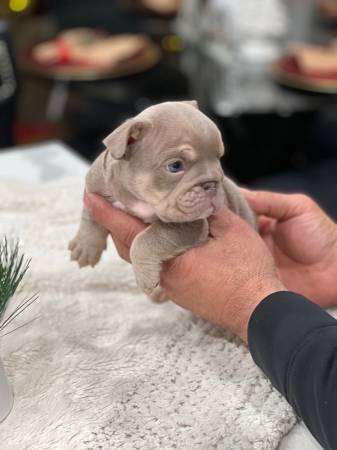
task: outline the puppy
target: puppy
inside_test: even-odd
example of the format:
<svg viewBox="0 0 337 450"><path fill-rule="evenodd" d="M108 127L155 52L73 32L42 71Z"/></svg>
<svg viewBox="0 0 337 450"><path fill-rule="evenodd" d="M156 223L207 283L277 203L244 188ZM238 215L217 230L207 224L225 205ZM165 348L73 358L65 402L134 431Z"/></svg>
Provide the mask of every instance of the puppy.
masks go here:
<svg viewBox="0 0 337 450"><path fill-rule="evenodd" d="M135 117L128 120L110 134L104 141L106 149L94 162L86 177L86 191L100 194L114 205L138 217L151 225L136 237L130 249L130 256L138 286L155 301L163 300L163 294L159 288L160 274L162 263L184 252L188 249L204 242L208 239L208 217L227 206L243 218L252 226L256 226L255 217L236 185L223 174L220 159L225 152L220 132L214 123L199 110L196 101L185 102L167 102L150 107ZM69 245L72 260L77 260L80 267L89 265L94 266L99 260L106 246L108 232L93 220L85 207L78 232Z"/></svg>

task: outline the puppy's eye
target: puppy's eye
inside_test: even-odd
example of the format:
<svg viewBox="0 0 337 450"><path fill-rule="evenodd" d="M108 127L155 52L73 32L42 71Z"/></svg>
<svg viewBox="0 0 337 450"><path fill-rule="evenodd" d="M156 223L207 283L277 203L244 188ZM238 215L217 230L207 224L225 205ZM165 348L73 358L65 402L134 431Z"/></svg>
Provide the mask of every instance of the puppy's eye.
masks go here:
<svg viewBox="0 0 337 450"><path fill-rule="evenodd" d="M176 173L180 172L184 170L184 166L182 161L178 160L171 163L166 166L167 170L172 173Z"/></svg>

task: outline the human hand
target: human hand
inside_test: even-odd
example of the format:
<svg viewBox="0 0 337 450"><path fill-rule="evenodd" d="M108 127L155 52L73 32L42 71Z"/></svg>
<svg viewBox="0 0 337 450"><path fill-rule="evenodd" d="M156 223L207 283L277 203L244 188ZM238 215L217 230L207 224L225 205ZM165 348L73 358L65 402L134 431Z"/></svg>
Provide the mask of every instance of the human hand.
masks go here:
<svg viewBox="0 0 337 450"><path fill-rule="evenodd" d="M250 191L243 189L244 194L248 202L257 215L261 235L273 256L281 279L288 290L294 291L302 294L322 307L337 306L337 287L336 283L337 265L337 226L321 209L313 200L302 194L293 194L289 195L260 191Z"/></svg>
<svg viewBox="0 0 337 450"><path fill-rule="evenodd" d="M219 215L209 219L210 232L210 238L208 242L192 249L169 262L165 263L161 275L161 285L165 290L169 298L182 307L233 332L239 336L246 342L248 322L256 306L268 295L284 288L277 276L272 256L258 234L245 222L227 209ZM146 227L141 221L114 208L104 200L95 194L85 194L85 204L96 221L110 231L120 256L129 262L129 250L134 237Z"/></svg>

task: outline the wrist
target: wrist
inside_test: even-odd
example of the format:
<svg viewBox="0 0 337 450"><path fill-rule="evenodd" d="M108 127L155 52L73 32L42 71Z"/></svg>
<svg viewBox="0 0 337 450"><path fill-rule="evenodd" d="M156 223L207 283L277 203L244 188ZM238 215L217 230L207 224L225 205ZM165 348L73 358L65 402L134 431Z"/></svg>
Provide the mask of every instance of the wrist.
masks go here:
<svg viewBox="0 0 337 450"><path fill-rule="evenodd" d="M276 292L287 290L280 280L277 277L272 279L266 279L250 280L240 291L240 297L234 303L235 307L235 311L233 315L234 319L233 324L232 331L238 336L247 344L248 340L248 326L251 316L258 305L268 296Z"/></svg>

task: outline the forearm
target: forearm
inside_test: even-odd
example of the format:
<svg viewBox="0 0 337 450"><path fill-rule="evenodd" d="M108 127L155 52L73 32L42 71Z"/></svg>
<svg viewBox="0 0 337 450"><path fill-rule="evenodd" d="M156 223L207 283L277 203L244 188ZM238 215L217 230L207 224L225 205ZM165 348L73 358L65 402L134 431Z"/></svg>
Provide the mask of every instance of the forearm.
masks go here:
<svg viewBox="0 0 337 450"><path fill-rule="evenodd" d="M337 448L337 335L337 321L323 310L300 295L287 292L279 292L271 295L258 305L251 317L248 330L248 339L250 350L255 361L266 374L273 384L287 399L312 433L324 448L331 449Z"/></svg>

